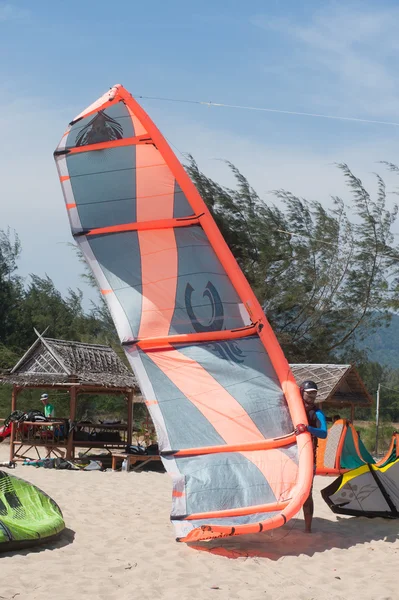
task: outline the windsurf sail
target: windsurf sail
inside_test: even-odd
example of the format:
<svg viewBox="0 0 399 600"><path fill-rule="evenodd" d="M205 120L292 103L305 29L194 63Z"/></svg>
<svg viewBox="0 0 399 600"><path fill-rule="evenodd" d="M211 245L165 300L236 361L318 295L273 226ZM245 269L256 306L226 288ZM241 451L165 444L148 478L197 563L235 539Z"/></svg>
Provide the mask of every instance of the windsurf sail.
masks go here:
<svg viewBox="0 0 399 600"><path fill-rule="evenodd" d="M369 463L373 464L375 461L364 445L352 423L344 419L338 419L328 431L328 437L324 440L319 440L316 459L316 475L337 475L364 465Z"/></svg>
<svg viewBox="0 0 399 600"><path fill-rule="evenodd" d="M192 181L157 128L143 109L122 86L117 85L71 121L55 152L55 158L74 237L92 270L109 307L121 341L137 378L156 428L162 461L173 480L172 519L179 541L190 541L257 532L281 526L298 512L309 493L312 477L312 445L308 432L295 436L295 425L307 422L299 391L279 344L256 298Z"/></svg>

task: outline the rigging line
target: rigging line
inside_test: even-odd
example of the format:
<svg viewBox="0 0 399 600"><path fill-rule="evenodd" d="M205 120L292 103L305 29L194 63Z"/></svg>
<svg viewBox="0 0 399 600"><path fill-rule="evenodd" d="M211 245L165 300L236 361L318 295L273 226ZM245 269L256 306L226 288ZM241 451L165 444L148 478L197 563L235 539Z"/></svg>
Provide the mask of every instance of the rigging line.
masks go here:
<svg viewBox="0 0 399 600"><path fill-rule="evenodd" d="M296 111L291 111L271 108L240 105L221 103L217 103L209 101L200 101L171 98L137 95L136 98L147 100L155 100L180 103L202 105L210 107L227 108L263 112L283 114L294 116L300 116L329 119L363 123L384 125L395 126L399 127L399 122L395 122L367 119L355 117L349 117L316 113L312 113Z"/></svg>
<svg viewBox="0 0 399 600"><path fill-rule="evenodd" d="M185 159L187 159L187 153L183 153L178 147L165 136L164 136L168 143L175 148L180 155Z"/></svg>
<svg viewBox="0 0 399 600"><path fill-rule="evenodd" d="M394 389L389 387L382 384L379 385L385 389L398 393L399 393L399 389Z"/></svg>

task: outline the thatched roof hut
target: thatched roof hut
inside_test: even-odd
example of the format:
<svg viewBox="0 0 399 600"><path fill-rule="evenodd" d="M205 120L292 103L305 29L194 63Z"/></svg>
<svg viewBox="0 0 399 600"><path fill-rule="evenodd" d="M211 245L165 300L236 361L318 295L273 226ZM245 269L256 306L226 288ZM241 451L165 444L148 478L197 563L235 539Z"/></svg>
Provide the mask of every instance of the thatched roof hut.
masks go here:
<svg viewBox="0 0 399 600"><path fill-rule="evenodd" d="M0 384L12 384L11 413L17 409L17 397L24 388L49 388L69 392L69 423L75 423L77 397L81 394L121 394L127 400L127 441L122 443L131 445L132 435L134 393L140 391L135 377L111 347L100 345L46 338L37 333L37 339L12 369L7 373L0 375ZM73 457L76 445L83 445L82 441L74 442L72 426L69 430L67 443L61 443L58 439L52 442L34 438L29 440L15 440L15 428L13 425L10 442L10 461L16 456L24 457L25 447L34 448L40 457L38 448L44 446L47 452L59 453L62 448L66 448L68 458ZM94 442L89 442L90 447L97 444Z"/></svg>
<svg viewBox="0 0 399 600"><path fill-rule="evenodd" d="M361 378L355 367L349 364L344 365L340 364L290 364L292 371L298 385L306 379L313 380L318 386L318 401L323 402L324 406L339 407L351 407L353 415L355 407L370 407L373 401Z"/></svg>
<svg viewBox="0 0 399 600"><path fill-rule="evenodd" d="M136 378L118 356L112 348L107 346L55 339L39 336L36 340L12 369L7 373L0 376L1 381L22 387L29 386L39 387L66 384L73 382L78 383L83 387L128 388L139 391Z"/></svg>

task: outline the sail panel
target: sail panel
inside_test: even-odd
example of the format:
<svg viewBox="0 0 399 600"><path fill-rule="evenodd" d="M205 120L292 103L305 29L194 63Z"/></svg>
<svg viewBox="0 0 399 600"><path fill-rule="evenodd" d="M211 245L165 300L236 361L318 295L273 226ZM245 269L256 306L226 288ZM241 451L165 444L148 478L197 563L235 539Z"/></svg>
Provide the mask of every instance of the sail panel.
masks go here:
<svg viewBox="0 0 399 600"><path fill-rule="evenodd" d="M182 457L176 459L180 472L185 476L186 504L187 514L238 509L250 506L263 505L276 502L284 502L290 498L292 490L291 474L297 470L298 460L295 446L285 449L277 450L211 454L204 456ZM231 498L231 489L234 489L234 504ZM281 476L281 471L285 472L286 482Z"/></svg>
<svg viewBox="0 0 399 600"><path fill-rule="evenodd" d="M66 158L74 197L79 199L77 207L83 230L95 228L128 223L136 221L136 202L132 195L135 185L136 170L124 166L134 164L135 156L135 147L107 149L103 152L83 153L83 155L71 155ZM115 168L118 164L120 168Z"/></svg>
<svg viewBox="0 0 399 600"><path fill-rule="evenodd" d="M231 443L245 443L287 435L294 429L286 401L277 382L275 373L266 354L262 352L260 340L254 337L236 340L186 346L176 345L167 349L148 353L139 351L139 355L152 382L154 397L163 412L172 449L219 445L228 435ZM181 428L181 414L184 414L185 426ZM234 432L238 439L233 438Z"/></svg>
<svg viewBox="0 0 399 600"><path fill-rule="evenodd" d="M182 229L115 233L107 235L93 235L87 237L87 242L96 258L107 282L106 289L112 290L123 305L127 305L126 311L134 337L152 337L156 336L240 328L248 324L246 312L226 273L217 259L213 250L200 227L193 226ZM127 340L129 335L124 335L123 340Z"/></svg>
<svg viewBox="0 0 399 600"><path fill-rule="evenodd" d="M70 128L66 143L68 149L77 147L127 138L136 136L133 123L127 108L123 103L119 102L112 106L94 113L75 122Z"/></svg>
<svg viewBox="0 0 399 600"><path fill-rule="evenodd" d="M198 513L243 508L248 506L265 504L276 501L272 488L257 465L241 453L221 453L210 455L177 459L179 469L185 479L186 514ZM231 502L231 489L234 489L234 506ZM262 453L258 452L255 459L260 462ZM172 512L172 519L180 516Z"/></svg>
<svg viewBox="0 0 399 600"><path fill-rule="evenodd" d="M189 216L194 214L193 210L189 204L187 199L184 193L181 189L177 181L175 181L174 186L174 201L173 218L181 218Z"/></svg>
<svg viewBox="0 0 399 600"><path fill-rule="evenodd" d="M180 347L179 352L200 366L215 379L218 384L229 392L255 424L264 438L268 439L287 435L293 431L293 424L289 412L286 400L281 390L277 376L268 356L264 351L262 344L257 335L230 341L221 341L208 344L197 344L190 346Z"/></svg>
<svg viewBox="0 0 399 600"><path fill-rule="evenodd" d="M168 448L175 449L224 445L225 441L201 411L167 375L145 352L139 351L139 356L152 385L153 395L151 402L156 401L163 417L168 438ZM181 421L184 414L184 428ZM128 358L130 353L128 348Z"/></svg>
<svg viewBox="0 0 399 600"><path fill-rule="evenodd" d="M209 437L212 433L208 429L210 423L226 421L224 428L229 429L234 420L241 423L244 428L240 433L240 440L246 442L272 438L287 435L294 429L286 401L277 382L277 377L267 356L261 349L260 340L253 337L230 341L215 342L211 344L175 345L169 349L152 352L138 351L152 382L156 400L159 402L161 411L165 411L165 420L171 433L171 448L185 448L218 445L217 440ZM207 414L204 438L201 438L197 425L199 417L198 412ZM181 413L185 415L185 428L181 427ZM165 386L173 384L172 390L167 395ZM225 398L226 406L224 412L221 407L222 398ZM213 402L215 406L215 416L206 411L212 411ZM191 406L196 406L198 411L193 411ZM187 434L192 431L192 437Z"/></svg>

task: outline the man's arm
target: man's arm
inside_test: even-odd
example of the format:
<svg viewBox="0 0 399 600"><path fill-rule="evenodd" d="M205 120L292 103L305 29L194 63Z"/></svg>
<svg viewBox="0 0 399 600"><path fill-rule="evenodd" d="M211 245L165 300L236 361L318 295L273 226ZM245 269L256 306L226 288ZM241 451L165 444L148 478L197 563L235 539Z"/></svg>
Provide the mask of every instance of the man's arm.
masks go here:
<svg viewBox="0 0 399 600"><path fill-rule="evenodd" d="M320 424L320 427L315 428L317 427L308 426L307 428L309 432L312 435L320 439L324 439L327 438L327 424L325 416L320 410L316 410L316 416Z"/></svg>

